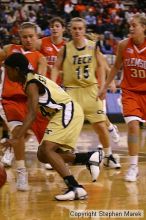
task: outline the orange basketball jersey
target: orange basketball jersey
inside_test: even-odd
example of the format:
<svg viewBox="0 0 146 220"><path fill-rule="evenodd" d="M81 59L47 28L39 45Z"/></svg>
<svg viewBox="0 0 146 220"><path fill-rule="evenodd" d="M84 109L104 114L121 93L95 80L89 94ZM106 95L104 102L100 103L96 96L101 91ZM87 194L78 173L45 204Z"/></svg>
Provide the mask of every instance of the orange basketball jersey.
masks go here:
<svg viewBox="0 0 146 220"><path fill-rule="evenodd" d="M63 41L57 45L53 44L50 37L45 37L43 38L42 39L42 43L40 52L46 57L48 65L51 66L53 66L57 58L58 53L59 51L65 44L66 43L65 40L61 40ZM51 75L51 74L48 70L46 77L47 76L49 79ZM59 84L60 83L60 79L57 79L57 83Z"/></svg>
<svg viewBox="0 0 146 220"><path fill-rule="evenodd" d="M6 73L5 75L3 84L2 93L2 98L4 102L6 98L7 99L12 99L16 100L17 99L19 100L26 99L26 96L23 91L22 87L19 83L13 82L11 82L8 78ZM36 51L25 51L21 45L14 45L16 44L12 45L8 53L8 55L13 54L11 53L19 52L25 55L28 59L30 63L30 69L34 69L32 70L37 71L38 65L38 59L42 56L43 56L40 52Z"/></svg>
<svg viewBox="0 0 146 220"><path fill-rule="evenodd" d="M1 83L2 87L0 90L1 95L0 99L6 116L8 122L15 121L23 121L26 115L27 111L27 97L25 93L21 84L15 82L11 82L8 78L6 73L4 73L3 82ZM22 46L18 45L12 45L9 51L8 55L17 52L19 52L25 55L28 59L30 63L30 68L34 70L35 71L37 71L38 65L38 59L43 56L40 52L36 51L25 51ZM38 141L40 142L44 134L44 131L49 121L45 118L38 112L37 117L35 121L32 126L32 129L37 137Z"/></svg>
<svg viewBox="0 0 146 220"><path fill-rule="evenodd" d="M123 77L121 84L121 88L132 91L135 91L146 92L146 39L145 42L139 47L138 47L133 43L132 39L129 39L128 43L123 52L123 68L124 72Z"/></svg>

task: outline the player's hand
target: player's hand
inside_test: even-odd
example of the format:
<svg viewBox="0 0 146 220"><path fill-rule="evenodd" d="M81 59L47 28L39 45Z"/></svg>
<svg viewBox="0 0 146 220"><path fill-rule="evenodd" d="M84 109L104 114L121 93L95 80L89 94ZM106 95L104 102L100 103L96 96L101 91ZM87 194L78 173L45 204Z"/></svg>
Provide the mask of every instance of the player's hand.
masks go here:
<svg viewBox="0 0 146 220"><path fill-rule="evenodd" d="M102 100L104 100L106 98L106 94L107 90L104 86L103 88L100 88L98 92L97 99L100 98Z"/></svg>
<svg viewBox="0 0 146 220"><path fill-rule="evenodd" d="M110 92L115 93L117 90L117 88L114 80L109 84L109 88Z"/></svg>
<svg viewBox="0 0 146 220"><path fill-rule="evenodd" d="M15 139L8 139L7 142L10 146L14 146L12 145L16 146L14 145L18 144L19 141L16 137Z"/></svg>
<svg viewBox="0 0 146 220"><path fill-rule="evenodd" d="M5 138L3 138L0 140L0 144L3 151L6 151L9 147L11 150L11 145L6 141L9 139Z"/></svg>
<svg viewBox="0 0 146 220"><path fill-rule="evenodd" d="M8 139L4 138L6 139L2 139L2 141L0 141L0 143L1 145L4 150L4 151L8 149L9 147L11 150L12 146L14 146L19 143L17 142L20 140L16 139Z"/></svg>

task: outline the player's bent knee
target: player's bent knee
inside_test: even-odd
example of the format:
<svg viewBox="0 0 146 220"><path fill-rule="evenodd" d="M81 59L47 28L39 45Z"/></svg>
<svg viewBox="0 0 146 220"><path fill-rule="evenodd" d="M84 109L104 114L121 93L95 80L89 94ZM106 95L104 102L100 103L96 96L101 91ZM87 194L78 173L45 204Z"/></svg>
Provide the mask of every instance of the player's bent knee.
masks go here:
<svg viewBox="0 0 146 220"><path fill-rule="evenodd" d="M37 155L38 160L43 163L46 163L47 162L45 156L43 155L45 155L43 151L41 144L38 148Z"/></svg>

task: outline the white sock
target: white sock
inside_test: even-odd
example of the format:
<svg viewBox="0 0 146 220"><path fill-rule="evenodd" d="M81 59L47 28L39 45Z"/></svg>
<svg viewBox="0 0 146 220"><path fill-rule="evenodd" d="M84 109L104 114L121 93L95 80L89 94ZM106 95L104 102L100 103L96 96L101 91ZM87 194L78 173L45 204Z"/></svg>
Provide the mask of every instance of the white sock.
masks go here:
<svg viewBox="0 0 146 220"><path fill-rule="evenodd" d="M15 161L16 167L16 169L26 169L25 165L25 161L23 160L17 160Z"/></svg>
<svg viewBox="0 0 146 220"><path fill-rule="evenodd" d="M138 164L138 155L134 156L129 156L129 164L133 166L137 166Z"/></svg>
<svg viewBox="0 0 146 220"><path fill-rule="evenodd" d="M112 154L112 152L111 147L107 147L109 148L103 148L105 155L105 157L107 157Z"/></svg>

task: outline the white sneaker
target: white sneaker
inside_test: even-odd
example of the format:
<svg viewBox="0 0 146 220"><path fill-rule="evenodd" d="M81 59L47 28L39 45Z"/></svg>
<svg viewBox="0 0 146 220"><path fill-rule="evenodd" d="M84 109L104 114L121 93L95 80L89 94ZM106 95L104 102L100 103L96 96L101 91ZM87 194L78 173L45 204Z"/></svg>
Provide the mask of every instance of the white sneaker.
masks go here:
<svg viewBox="0 0 146 220"><path fill-rule="evenodd" d="M124 179L125 179L125 181L133 182L137 181L137 179L139 171L137 166L130 166L129 169L128 169Z"/></svg>
<svg viewBox="0 0 146 220"><path fill-rule="evenodd" d="M94 182L97 180L97 179L99 175L100 171L100 165L102 161L103 157L103 151L100 147L95 153L93 153L89 159L87 166L87 167L90 171L93 183Z"/></svg>
<svg viewBox="0 0 146 220"><path fill-rule="evenodd" d="M9 149L9 147L4 153L3 158L2 156L1 161L5 167L11 167L14 157L14 154L13 149Z"/></svg>
<svg viewBox="0 0 146 220"><path fill-rule="evenodd" d="M17 190L21 191L25 191L29 190L28 179L28 174L25 168L23 169L24 168L20 169L17 169L17 177L16 186Z"/></svg>
<svg viewBox="0 0 146 220"><path fill-rule="evenodd" d="M111 168L120 169L121 167L120 162L120 158L118 154L112 154L109 156L104 158L104 163L103 161L104 166Z"/></svg>
<svg viewBox="0 0 146 220"><path fill-rule="evenodd" d="M83 200L87 199L87 193L83 187L79 186L80 187L76 187L67 191L67 192L64 193L66 194L60 195L55 196L55 199L61 201L66 201L79 200Z"/></svg>
<svg viewBox="0 0 146 220"><path fill-rule="evenodd" d="M49 170L53 170L53 166L52 168L51 164L47 163L46 165L45 163L45 169Z"/></svg>
<svg viewBox="0 0 146 220"><path fill-rule="evenodd" d="M116 143L120 141L120 137L118 129L116 125L113 125L113 129L108 131L110 132L109 133L111 138L114 143Z"/></svg>

